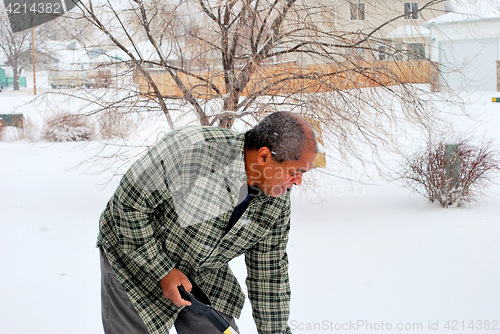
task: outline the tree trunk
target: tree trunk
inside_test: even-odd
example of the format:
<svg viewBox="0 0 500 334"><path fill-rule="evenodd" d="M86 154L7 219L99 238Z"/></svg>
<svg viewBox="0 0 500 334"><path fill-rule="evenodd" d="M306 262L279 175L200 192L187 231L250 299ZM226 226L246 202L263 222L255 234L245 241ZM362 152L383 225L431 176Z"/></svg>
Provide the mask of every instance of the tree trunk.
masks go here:
<svg viewBox="0 0 500 334"><path fill-rule="evenodd" d="M240 93L234 89L224 101L223 110L222 115L219 116L219 122L218 126L224 128L231 129L233 125L235 120L235 115L232 113L236 112L237 106L239 99Z"/></svg>
<svg viewBox="0 0 500 334"><path fill-rule="evenodd" d="M14 84L13 82L14 88L15 91L20 90L19 84L20 70L16 67L18 66L13 66L13 76Z"/></svg>
<svg viewBox="0 0 500 334"><path fill-rule="evenodd" d="M219 122L218 126L223 128L230 129L231 129L234 123L234 117L232 116L222 116L219 118Z"/></svg>

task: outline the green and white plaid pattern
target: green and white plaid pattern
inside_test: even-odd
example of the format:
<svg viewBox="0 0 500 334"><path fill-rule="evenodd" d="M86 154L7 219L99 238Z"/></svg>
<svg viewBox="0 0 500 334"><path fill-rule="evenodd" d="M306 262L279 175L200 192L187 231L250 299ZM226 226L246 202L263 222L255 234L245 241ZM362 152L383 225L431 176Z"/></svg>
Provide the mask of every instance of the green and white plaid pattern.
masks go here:
<svg viewBox="0 0 500 334"><path fill-rule="evenodd" d="M237 203L240 188L246 181L244 158L244 135L224 129L211 127L187 127L169 132L165 137L134 163L124 176L101 216L100 229L97 245L103 247L116 274L136 309L151 333L168 333L180 309L164 297L158 282L175 267L197 282L210 298L215 308L236 318L240 316L245 297L227 263L232 259L244 253L247 267L247 285L254 317L259 333L277 334L291 332L288 326L290 292L286 248L290 223L290 199L288 194L275 198L262 194L255 198L243 215L230 231L225 234L231 213Z"/></svg>

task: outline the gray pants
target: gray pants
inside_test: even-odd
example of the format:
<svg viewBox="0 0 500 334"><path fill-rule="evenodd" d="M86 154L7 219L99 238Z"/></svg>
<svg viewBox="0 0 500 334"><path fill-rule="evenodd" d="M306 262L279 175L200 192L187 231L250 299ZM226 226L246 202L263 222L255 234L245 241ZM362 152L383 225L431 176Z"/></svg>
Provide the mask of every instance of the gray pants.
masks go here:
<svg viewBox="0 0 500 334"><path fill-rule="evenodd" d="M145 325L134 308L128 296L124 290L121 284L117 279L102 249L100 249L101 281L101 305L103 326L105 334L145 334L149 333ZM179 314L174 324L178 334L221 334L206 317L196 314L188 308L184 308ZM236 325L234 318L228 315L221 313L235 330L239 331Z"/></svg>

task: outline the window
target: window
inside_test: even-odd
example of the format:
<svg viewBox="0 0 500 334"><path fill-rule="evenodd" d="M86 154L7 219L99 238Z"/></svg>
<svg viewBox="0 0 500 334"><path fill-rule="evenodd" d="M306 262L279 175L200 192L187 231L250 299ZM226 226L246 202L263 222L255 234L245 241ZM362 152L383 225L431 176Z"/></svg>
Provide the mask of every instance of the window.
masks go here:
<svg viewBox="0 0 500 334"><path fill-rule="evenodd" d="M345 54L347 58L362 59L364 59L365 53L365 49L359 46L355 46L357 47L350 47L346 48Z"/></svg>
<svg viewBox="0 0 500 334"><path fill-rule="evenodd" d="M384 45L379 45L378 48L378 60L382 61L387 59L388 58L388 54L386 52L386 46Z"/></svg>
<svg viewBox="0 0 500 334"><path fill-rule="evenodd" d="M407 19L418 19L419 17L418 7L418 3L416 2L411 3L409 2L405 2L404 5L404 18Z"/></svg>
<svg viewBox="0 0 500 334"><path fill-rule="evenodd" d="M354 21L361 20L365 20L365 3L357 2L352 2L354 3L350 3L350 20Z"/></svg>
<svg viewBox="0 0 500 334"><path fill-rule="evenodd" d="M365 51L364 48L358 46L358 47L355 48L354 51L355 56L359 59L364 59L364 55Z"/></svg>
<svg viewBox="0 0 500 334"><path fill-rule="evenodd" d="M424 58L425 58L425 44L421 43L412 43L408 45L408 56L410 60L420 60Z"/></svg>
<svg viewBox="0 0 500 334"><path fill-rule="evenodd" d="M397 61L402 61L403 59L403 47L402 43L395 43L394 48L395 50L394 55L394 59Z"/></svg>

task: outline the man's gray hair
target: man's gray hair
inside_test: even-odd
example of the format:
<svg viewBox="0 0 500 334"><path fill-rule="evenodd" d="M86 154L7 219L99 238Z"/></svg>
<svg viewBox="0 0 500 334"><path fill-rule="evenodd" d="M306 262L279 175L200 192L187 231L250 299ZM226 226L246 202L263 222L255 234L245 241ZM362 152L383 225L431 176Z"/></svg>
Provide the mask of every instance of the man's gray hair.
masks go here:
<svg viewBox="0 0 500 334"><path fill-rule="evenodd" d="M305 120L296 114L289 112L274 112L266 117L254 127L245 134L245 148L252 150L257 150L263 147L268 147L277 162L282 162L288 160L299 160L305 149L311 149L317 152L317 146L313 130Z"/></svg>

